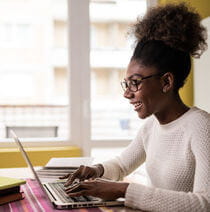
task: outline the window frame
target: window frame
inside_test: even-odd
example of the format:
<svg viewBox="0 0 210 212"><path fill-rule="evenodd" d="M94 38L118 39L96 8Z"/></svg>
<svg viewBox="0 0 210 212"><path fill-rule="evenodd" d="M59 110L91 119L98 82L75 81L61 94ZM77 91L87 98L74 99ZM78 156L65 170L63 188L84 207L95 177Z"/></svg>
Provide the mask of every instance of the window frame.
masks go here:
<svg viewBox="0 0 210 212"><path fill-rule="evenodd" d="M103 139L105 140L95 140L91 139L91 113L90 104L91 100L90 93L90 51L90 30L89 7L89 0L68 0L69 30L69 49L72 49L73 54L69 51L69 64L70 70L86 70L86 72L78 71L80 72L74 72L72 71L69 77L69 85L71 85L70 102L77 103L72 105L72 109L70 113L71 133L71 139L73 143L79 146L83 151L84 156L90 156L91 148L96 147L104 148L113 147L125 147L130 143L130 139L119 140L115 139L111 140ZM147 0L147 8L153 6L157 5L157 0ZM78 19L83 27L78 27ZM83 65L80 61L84 61ZM78 109L76 110L77 105L78 103ZM82 85L78 87L79 83ZM73 124L77 122L78 120L78 124ZM75 30L70 30L72 28ZM79 61L77 56L79 56ZM78 44L78 40L80 41Z"/></svg>
<svg viewBox="0 0 210 212"><path fill-rule="evenodd" d="M67 71L68 69L69 111L68 115L69 125L69 131L71 134L67 139L51 138L42 139L36 138L22 139L24 142L24 146L30 147L45 146L64 146L75 145L81 148L83 152L83 156L89 156L91 153L91 148L96 147L104 148L113 147L122 147L127 146L131 141L127 139L113 140L91 140L91 110L90 105L91 101L90 90L90 77L91 73L90 62L90 29L89 6L89 0L67 0L68 4L68 14L67 18L68 32L68 64ZM14 147L16 146L12 139L1 139L0 143L0 147ZM147 0L148 7L157 5L157 0Z"/></svg>

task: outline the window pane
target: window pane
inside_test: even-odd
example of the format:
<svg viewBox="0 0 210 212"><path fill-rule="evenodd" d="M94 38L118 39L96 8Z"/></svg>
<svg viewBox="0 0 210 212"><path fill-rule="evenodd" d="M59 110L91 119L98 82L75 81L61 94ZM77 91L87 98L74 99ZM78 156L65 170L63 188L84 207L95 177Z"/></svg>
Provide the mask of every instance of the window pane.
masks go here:
<svg viewBox="0 0 210 212"><path fill-rule="evenodd" d="M127 33L131 25L136 21L137 17L143 15L146 11L146 0L107 0L109 1L92 0L90 4L91 32L91 104L92 124L91 128L92 139L130 139L136 132L136 131L141 125L143 121L139 119L129 104L128 100L124 100L122 90L120 86L120 82L124 77L126 68L129 62L132 52L133 39L127 36Z"/></svg>
<svg viewBox="0 0 210 212"><path fill-rule="evenodd" d="M68 135L68 113L67 72L67 0L50 0L46 1L38 0L0 0L0 7L1 16L0 21L0 113L0 137L4 138L9 136L9 129L14 128L20 137L58 137L66 138Z"/></svg>

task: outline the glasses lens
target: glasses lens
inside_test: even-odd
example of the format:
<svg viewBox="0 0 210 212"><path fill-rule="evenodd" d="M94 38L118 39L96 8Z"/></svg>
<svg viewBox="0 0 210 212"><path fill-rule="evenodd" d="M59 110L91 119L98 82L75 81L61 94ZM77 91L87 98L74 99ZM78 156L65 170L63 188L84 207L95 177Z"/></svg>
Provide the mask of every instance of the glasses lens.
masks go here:
<svg viewBox="0 0 210 212"><path fill-rule="evenodd" d="M128 89L130 90L128 91L135 92L138 90L138 84L132 81L123 81L122 83L121 81L121 86L124 91L125 91Z"/></svg>
<svg viewBox="0 0 210 212"><path fill-rule="evenodd" d="M129 84L129 89L130 91L135 92L138 90L138 85L136 80L131 80Z"/></svg>
<svg viewBox="0 0 210 212"><path fill-rule="evenodd" d="M121 82L121 86L124 91L126 91L126 90L128 86L126 81L122 81L124 82Z"/></svg>

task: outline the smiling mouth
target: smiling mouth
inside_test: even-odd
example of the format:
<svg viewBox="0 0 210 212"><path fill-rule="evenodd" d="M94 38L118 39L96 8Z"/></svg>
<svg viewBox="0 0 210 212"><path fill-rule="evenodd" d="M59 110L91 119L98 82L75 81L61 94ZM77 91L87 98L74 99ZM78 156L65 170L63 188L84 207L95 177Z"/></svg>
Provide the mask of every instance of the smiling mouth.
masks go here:
<svg viewBox="0 0 210 212"><path fill-rule="evenodd" d="M142 102L137 102L133 104L134 106L134 110L139 110L142 106Z"/></svg>

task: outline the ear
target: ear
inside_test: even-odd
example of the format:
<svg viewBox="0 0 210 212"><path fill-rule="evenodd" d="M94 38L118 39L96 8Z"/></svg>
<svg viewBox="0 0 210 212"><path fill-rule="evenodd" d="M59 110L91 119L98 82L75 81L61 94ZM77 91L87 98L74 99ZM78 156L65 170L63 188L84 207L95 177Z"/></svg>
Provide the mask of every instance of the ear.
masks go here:
<svg viewBox="0 0 210 212"><path fill-rule="evenodd" d="M167 93L168 91L173 90L174 86L174 75L170 72L165 73L161 78L162 88L163 93Z"/></svg>

